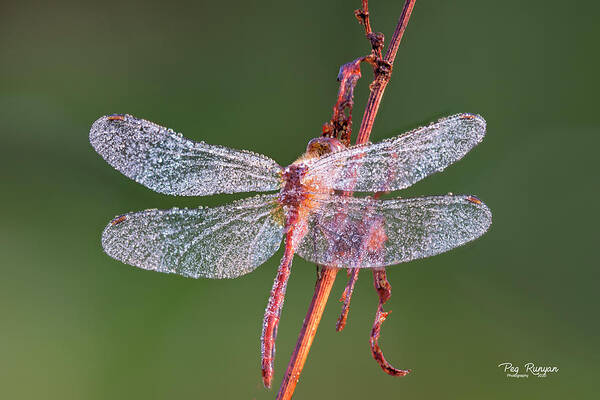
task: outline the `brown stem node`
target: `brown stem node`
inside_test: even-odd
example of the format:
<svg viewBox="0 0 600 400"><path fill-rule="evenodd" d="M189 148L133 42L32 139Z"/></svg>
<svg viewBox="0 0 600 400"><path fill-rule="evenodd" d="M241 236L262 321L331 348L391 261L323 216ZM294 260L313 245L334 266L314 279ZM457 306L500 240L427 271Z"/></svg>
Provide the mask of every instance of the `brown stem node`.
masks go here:
<svg viewBox="0 0 600 400"><path fill-rule="evenodd" d="M385 38L384 34L380 32L371 32L366 34L367 39L370 41L373 50L375 55L381 55L381 51L383 47Z"/></svg>
<svg viewBox="0 0 600 400"><path fill-rule="evenodd" d="M354 11L355 16L360 24L366 26L367 21L369 17L369 12L362 9L358 9Z"/></svg>

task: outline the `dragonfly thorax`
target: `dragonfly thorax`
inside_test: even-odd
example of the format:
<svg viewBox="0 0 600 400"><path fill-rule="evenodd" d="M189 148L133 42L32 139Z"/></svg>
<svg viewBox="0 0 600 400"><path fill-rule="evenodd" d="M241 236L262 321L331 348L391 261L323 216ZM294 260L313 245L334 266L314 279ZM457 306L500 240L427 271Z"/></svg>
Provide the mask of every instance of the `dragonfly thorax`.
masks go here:
<svg viewBox="0 0 600 400"><path fill-rule="evenodd" d="M306 189L301 180L308 170L308 166L302 162L295 162L284 169L283 174L283 179L284 183L279 195L279 201L285 206L298 207L306 197Z"/></svg>
<svg viewBox="0 0 600 400"><path fill-rule="evenodd" d="M284 206L296 208L299 206L312 195L326 191L319 181L313 177L308 180L304 179L313 161L326 154L342 150L346 147L337 139L324 137L318 137L309 141L306 152L297 160L283 170L283 187L279 195L279 200Z"/></svg>

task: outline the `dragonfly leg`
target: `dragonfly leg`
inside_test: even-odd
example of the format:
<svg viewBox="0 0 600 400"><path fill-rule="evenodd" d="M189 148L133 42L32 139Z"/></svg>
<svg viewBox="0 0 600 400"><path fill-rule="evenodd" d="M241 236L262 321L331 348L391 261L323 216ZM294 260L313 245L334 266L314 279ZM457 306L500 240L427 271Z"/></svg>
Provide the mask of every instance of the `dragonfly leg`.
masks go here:
<svg viewBox="0 0 600 400"><path fill-rule="evenodd" d="M376 259L372 256L382 259L384 250L383 243L387 242L387 236L385 232L382 220L373 215L370 209L367 217L367 214L363 222L366 233L363 238L359 260L363 259L368 254L369 258ZM351 299L355 284L359 274L360 268L348 268L348 282L340 300L343 304L341 314L336 324L336 330L339 332L343 330L346 324ZM372 196L376 199L380 196L381 191ZM391 296L391 286L389 292Z"/></svg>
<svg viewBox="0 0 600 400"><path fill-rule="evenodd" d="M265 311L261 340L261 367L263 383L266 388L270 388L273 375L273 366L275 354L275 341L282 308L284 302L286 289L288 280L291 270L291 266L293 255L293 251L291 252L286 249L286 251L282 260L270 294L267 307Z"/></svg>
<svg viewBox="0 0 600 400"><path fill-rule="evenodd" d="M346 324L350 305L350 303L354 288L360 269L358 268L349 268L348 271L348 282L341 297L339 301L343 302L342 309L341 313L337 321L335 330L339 332L343 330Z"/></svg>
<svg viewBox="0 0 600 400"><path fill-rule="evenodd" d="M390 312L384 312L383 305L388 301L391 296L391 286L387 279L385 269L373 269L374 285L379 297L379 302L370 338L370 343L372 354L377 363L379 364L383 371L392 376L405 376L411 371L394 368L385 358L378 342L382 325Z"/></svg>

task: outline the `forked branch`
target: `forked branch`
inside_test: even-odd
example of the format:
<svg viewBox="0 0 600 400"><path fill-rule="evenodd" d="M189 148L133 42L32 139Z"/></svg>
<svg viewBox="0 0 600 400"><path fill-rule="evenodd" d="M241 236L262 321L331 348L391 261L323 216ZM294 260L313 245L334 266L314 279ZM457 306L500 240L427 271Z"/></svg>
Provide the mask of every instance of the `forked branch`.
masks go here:
<svg viewBox="0 0 600 400"><path fill-rule="evenodd" d="M350 143L351 125L354 86L360 77L360 70L356 67L363 61L369 62L374 67L375 77L370 86L371 91L363 117L357 139L356 144L365 144L369 139L375 118L386 86L390 79L393 65L399 45L408 22L416 0L406 0L400 17L384 58L382 60L383 35L372 32L368 9L368 0L362 0L362 10L357 10L355 14L359 20L365 27L366 34L371 43L372 49L372 54L349 63L353 66L346 71L346 80L341 80L338 97L330 125L325 125L323 131L324 136L337 137ZM316 284L314 294L298 338L297 344L291 358L277 396L277 400L289 400L292 396L304 365L337 273L337 268L323 267ZM351 291L347 295L348 305L350 300ZM378 318L380 316L378 307Z"/></svg>
<svg viewBox="0 0 600 400"><path fill-rule="evenodd" d="M376 70L374 81L371 85L371 91L363 117L357 139L357 143L366 143L369 139L378 110L386 87L391 77L392 69L394 62L400 43L409 20L416 0L406 0L405 4L384 58L383 58L381 67L378 71Z"/></svg>

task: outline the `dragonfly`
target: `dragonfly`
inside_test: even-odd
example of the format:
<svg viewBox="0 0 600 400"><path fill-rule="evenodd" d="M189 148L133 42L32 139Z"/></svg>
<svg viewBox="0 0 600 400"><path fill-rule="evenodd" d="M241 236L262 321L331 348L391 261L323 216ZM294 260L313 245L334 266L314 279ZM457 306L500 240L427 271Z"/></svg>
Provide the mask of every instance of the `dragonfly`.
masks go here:
<svg viewBox="0 0 600 400"><path fill-rule="evenodd" d="M270 258L284 242L283 254L265 311L261 339L261 364L263 383L270 388L273 372L276 335L294 255L316 264L337 268L380 268L442 253L476 239L487 231L492 221L491 210L474 195L449 195L381 200L374 195L354 196L349 193L377 193L401 190L434 173L439 172L460 159L483 139L486 129L486 121L479 114L457 114L381 142L346 147L335 138L316 137L308 143L306 152L290 165L284 168L268 157L248 151L193 141L172 130L133 116L117 114L102 117L93 123L90 132L90 144L110 165L127 177L159 193L180 196L206 196L215 194L249 192L276 192L257 195L217 207L154 209L118 215L108 223L101 236L102 248L111 257L126 264L150 270L196 278L235 278L251 272Z"/></svg>

